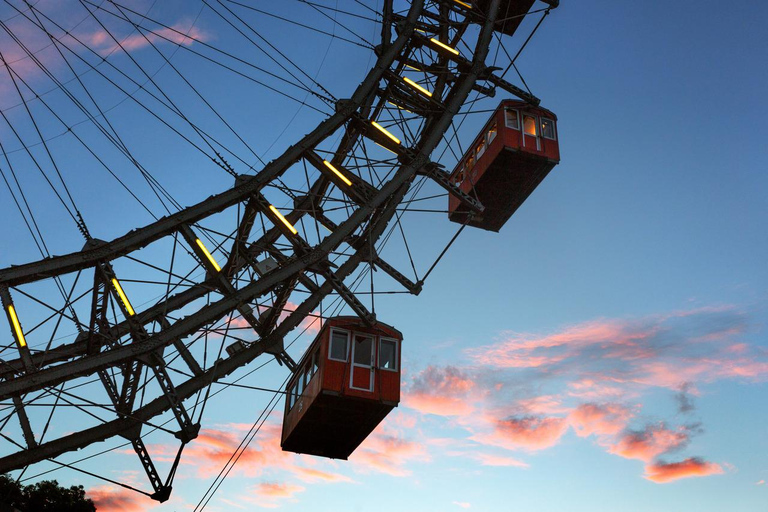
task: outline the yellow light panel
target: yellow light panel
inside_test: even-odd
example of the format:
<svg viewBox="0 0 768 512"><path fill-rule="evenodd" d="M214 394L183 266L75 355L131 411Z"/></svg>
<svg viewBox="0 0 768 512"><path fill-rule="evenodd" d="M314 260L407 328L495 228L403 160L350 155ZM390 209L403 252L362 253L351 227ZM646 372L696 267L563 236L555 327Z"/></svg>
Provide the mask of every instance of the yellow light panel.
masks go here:
<svg viewBox="0 0 768 512"><path fill-rule="evenodd" d="M129 316L134 316L135 312L120 284L116 278L112 278L111 282L112 282L114 288L118 294Z"/></svg>
<svg viewBox="0 0 768 512"><path fill-rule="evenodd" d="M454 0L454 2L468 9L471 9L472 7L471 5L460 0Z"/></svg>
<svg viewBox="0 0 768 512"><path fill-rule="evenodd" d="M27 344L21 327L15 309L13 305L9 305L8 310L13 326L14 331L16 335L17 341L21 347L25 347Z"/></svg>
<svg viewBox="0 0 768 512"><path fill-rule="evenodd" d="M374 143L378 146L384 149L389 152L394 154L397 155L397 153L386 147L378 143Z"/></svg>
<svg viewBox="0 0 768 512"><path fill-rule="evenodd" d="M221 267L219 265L208 250L204 245L200 239L196 239L196 243L204 254L208 260L218 273L221 271Z"/></svg>
<svg viewBox="0 0 768 512"><path fill-rule="evenodd" d="M387 101L388 104L412 114L414 114L415 113L399 105L389 101Z"/></svg>
<svg viewBox="0 0 768 512"><path fill-rule="evenodd" d="M340 179L348 186L352 186L352 182L345 176L334 166L329 162L329 161L325 160L323 162L325 166L333 172Z"/></svg>
<svg viewBox="0 0 768 512"><path fill-rule="evenodd" d="M422 71L422 70L409 64L405 64L405 67L415 71Z"/></svg>
<svg viewBox="0 0 768 512"><path fill-rule="evenodd" d="M403 80L411 86L427 96L429 97L433 96L431 92L424 88L414 81L407 77L403 77Z"/></svg>
<svg viewBox="0 0 768 512"><path fill-rule="evenodd" d="M274 213L285 226L290 230L292 234L296 235L298 232L296 228L272 205L269 205L270 210Z"/></svg>
<svg viewBox="0 0 768 512"><path fill-rule="evenodd" d="M430 38L430 41L448 51L458 56L459 55L459 51L453 48L446 45L438 40L434 38Z"/></svg>
<svg viewBox="0 0 768 512"><path fill-rule="evenodd" d="M393 135L378 123L375 121L371 121L372 125L380 131L397 144L401 144L401 142L398 138Z"/></svg>

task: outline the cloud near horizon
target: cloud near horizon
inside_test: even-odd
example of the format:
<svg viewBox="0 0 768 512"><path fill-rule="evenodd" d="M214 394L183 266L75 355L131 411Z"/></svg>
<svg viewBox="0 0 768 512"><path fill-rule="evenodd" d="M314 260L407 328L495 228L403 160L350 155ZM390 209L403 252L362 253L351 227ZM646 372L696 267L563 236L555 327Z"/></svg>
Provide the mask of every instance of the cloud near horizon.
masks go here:
<svg viewBox="0 0 768 512"><path fill-rule="evenodd" d="M689 414L694 410L690 395L699 394L698 386L725 379L751 382L764 381L768 375L768 352L744 342L749 326L746 314L732 307L712 307L625 320L597 320L570 326L552 334L504 333L496 343L466 350L472 365L461 367L431 365L414 374L404 386L403 404L419 413L424 420L430 417L443 418L444 426L463 431L463 440L474 444L474 451L479 452L485 446L532 453L552 448L562 441L570 428L580 438L588 438L611 454L644 462L647 479L657 483L666 483L682 478L715 475L723 472L722 466L699 457L688 457L681 462L667 463L661 458L688 448L693 436L701 431L698 424L669 425L663 421L648 421L633 427L648 394L655 389L669 390L676 414ZM463 455L478 462L471 447L448 455ZM528 463L512 459L520 464L511 464L524 468Z"/></svg>
<svg viewBox="0 0 768 512"><path fill-rule="evenodd" d="M86 496L91 499L99 512L143 512L160 504L136 492L127 489L105 485L92 487L87 490Z"/></svg>

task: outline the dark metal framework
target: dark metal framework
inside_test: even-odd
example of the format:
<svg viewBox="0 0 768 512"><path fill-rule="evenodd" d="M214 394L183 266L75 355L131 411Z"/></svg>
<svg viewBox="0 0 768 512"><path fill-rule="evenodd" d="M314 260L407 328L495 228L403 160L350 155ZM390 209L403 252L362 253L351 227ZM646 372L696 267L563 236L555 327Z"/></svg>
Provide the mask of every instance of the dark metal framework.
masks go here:
<svg viewBox="0 0 768 512"><path fill-rule="evenodd" d="M488 12L454 0L413 0L407 12L395 13L389 0L383 10L382 43L376 47L377 61L350 99L337 101L334 113L254 176L240 175L232 188L106 243L92 239L78 252L0 270L0 297L8 318L18 357L0 363L0 400L14 405L1 419L4 427L14 416L24 437L17 450L0 458L0 473L41 462L118 435L128 440L138 455L153 488L153 499L167 500L182 448L197 436L201 423L189 409L192 400L216 382L267 352L290 369L295 366L282 341L331 294L337 294L363 321L374 322L375 314L362 302L350 281L361 268L380 269L411 294L418 294L422 287L379 257L375 248L418 176L428 177L479 213L484 208L474 198L459 191L430 157L472 91L490 96L496 86L535 104L539 100L498 76L486 63L499 0L491 0ZM75 284L62 304L47 307L51 314L48 321L73 324L79 333L74 340L32 351L26 343L13 302L14 295L32 298L55 279L72 275L92 283L84 293L75 293ZM63 403L76 394L75 387L96 382L108 403L92 405L112 415L93 426L44 441L40 430L46 416L28 414L31 407L48 399ZM180 442L179 454L166 481L162 481L142 440L142 426L165 429L151 420L170 411L178 428L169 430ZM159 300L141 306L132 293L128 270L147 248L164 255L154 267L164 272L168 285ZM214 359L202 348L206 333L229 328L237 317L258 335L255 342L240 341ZM270 187L291 173L307 174L306 188L292 193L293 206L277 205ZM203 225L216 216L231 227L226 236ZM406 69L422 74L418 83L404 79ZM300 295L292 312L286 305ZM308 169L316 171L310 183Z"/></svg>

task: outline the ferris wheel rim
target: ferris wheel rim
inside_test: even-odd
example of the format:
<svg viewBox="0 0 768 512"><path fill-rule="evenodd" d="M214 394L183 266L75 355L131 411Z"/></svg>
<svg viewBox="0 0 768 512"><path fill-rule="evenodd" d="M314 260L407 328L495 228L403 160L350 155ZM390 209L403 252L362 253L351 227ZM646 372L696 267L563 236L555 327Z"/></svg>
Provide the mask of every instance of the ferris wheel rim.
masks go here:
<svg viewBox="0 0 768 512"><path fill-rule="evenodd" d="M82 251L0 270L0 287L11 287L108 262L178 230L179 226L191 224L209 214L242 202L277 175L278 169L296 162L330 126L337 128L350 121L411 37L424 7L424 0L413 0L405 23L400 24L398 38L389 44L351 99L339 104L336 112L256 175L226 191L116 239ZM377 212L377 218L370 236L377 238L390 223L398 202L408 190L407 186L420 171L431 164L429 157L463 104L485 67L485 60L493 33L495 7L501 0L491 0L491 13L483 22L473 54L472 66L457 83L442 115L423 127L417 148L406 163L399 166L397 176L378 189L377 194L370 204L362 206L345 221L349 226L346 235L340 226L312 254L290 264L239 290L237 294L210 305L212 311L223 312L219 318L249 294L268 289L294 273L306 267L311 259L319 260L326 251L352 231L353 223ZM119 435L169 410L165 397L161 395L126 416L50 441L25 452L0 458L0 468L12 469L57 456L84 446ZM280 326L261 340L262 347L233 355L215 366L176 385L176 390L181 400L192 396L208 382L217 380L246 365L281 341L280 334L312 310L312 302L308 300L295 309ZM189 331L189 325L173 326L150 338L144 346L127 345L88 356L78 364L84 375L91 375L101 368L109 367L150 353L160 347L169 346L179 331ZM71 367L64 365L0 383L0 398L42 389L65 381ZM349 277L365 256L359 251L348 258L334 274ZM325 282L318 290L328 288L332 285ZM49 378L51 371L56 372L57 378ZM81 363L87 359L90 366Z"/></svg>

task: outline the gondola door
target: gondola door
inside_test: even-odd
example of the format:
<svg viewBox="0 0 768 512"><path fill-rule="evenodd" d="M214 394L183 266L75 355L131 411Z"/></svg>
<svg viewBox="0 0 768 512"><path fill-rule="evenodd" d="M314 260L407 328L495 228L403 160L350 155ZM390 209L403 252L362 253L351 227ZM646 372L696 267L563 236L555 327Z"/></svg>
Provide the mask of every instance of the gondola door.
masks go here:
<svg viewBox="0 0 768 512"><path fill-rule="evenodd" d="M539 125L537 117L523 112L523 146L527 148L529 151L534 149L537 151L541 151L541 143L539 129Z"/></svg>
<svg viewBox="0 0 768 512"><path fill-rule="evenodd" d="M352 389L369 392L373 391L374 377L376 354L376 346L374 337L366 334L355 333L353 336L352 353L352 361L350 375L350 386Z"/></svg>

